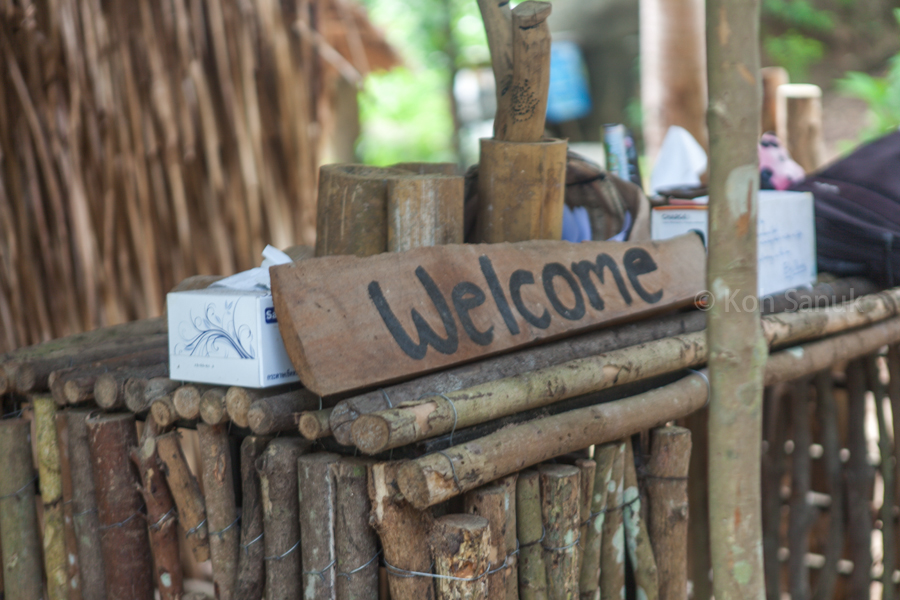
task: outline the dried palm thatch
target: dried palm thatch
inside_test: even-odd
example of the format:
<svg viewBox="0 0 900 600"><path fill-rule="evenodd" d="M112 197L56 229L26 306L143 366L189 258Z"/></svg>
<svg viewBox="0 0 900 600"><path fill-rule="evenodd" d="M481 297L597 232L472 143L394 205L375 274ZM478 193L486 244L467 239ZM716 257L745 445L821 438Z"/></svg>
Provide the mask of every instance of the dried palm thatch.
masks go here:
<svg viewBox="0 0 900 600"><path fill-rule="evenodd" d="M358 83L369 70L394 66L397 58L359 8L341 0L38 0L0 0L0 319L0 351L94 327L161 314L166 290L193 273L227 274L253 266L266 242L280 247L314 243L316 175L320 148L334 126L333 106L339 78Z"/></svg>

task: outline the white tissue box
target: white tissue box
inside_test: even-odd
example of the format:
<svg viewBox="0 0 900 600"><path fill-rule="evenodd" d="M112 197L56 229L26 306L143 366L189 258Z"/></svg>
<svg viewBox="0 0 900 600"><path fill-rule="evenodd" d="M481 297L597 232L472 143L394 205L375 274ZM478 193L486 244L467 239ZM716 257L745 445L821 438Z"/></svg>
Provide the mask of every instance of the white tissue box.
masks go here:
<svg viewBox="0 0 900 600"><path fill-rule="evenodd" d="M808 192L798 192L763 190L759 192L758 217L758 293L760 297L812 285L817 277L816 246L813 195ZM651 235L653 240L663 240L696 230L703 234L706 244L708 221L706 205L680 206L654 207L651 216Z"/></svg>
<svg viewBox="0 0 900 600"><path fill-rule="evenodd" d="M299 380L285 349L276 319L271 292L263 290L253 291L218 288L168 293L167 299L170 369L170 379L218 385L257 388L274 386Z"/></svg>

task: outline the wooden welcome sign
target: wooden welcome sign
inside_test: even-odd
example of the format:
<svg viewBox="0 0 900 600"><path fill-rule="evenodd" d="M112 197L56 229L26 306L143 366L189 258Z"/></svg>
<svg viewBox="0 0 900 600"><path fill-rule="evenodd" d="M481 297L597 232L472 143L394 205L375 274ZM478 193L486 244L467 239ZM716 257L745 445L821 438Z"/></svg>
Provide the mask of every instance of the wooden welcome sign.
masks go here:
<svg viewBox="0 0 900 600"><path fill-rule="evenodd" d="M362 258L351 256L322 257L270 268L275 308L286 349L304 385L321 396L387 383L519 347L690 304L705 285L705 249L699 237L691 234L670 240L646 243L534 241L511 244L457 245L435 246Z"/></svg>

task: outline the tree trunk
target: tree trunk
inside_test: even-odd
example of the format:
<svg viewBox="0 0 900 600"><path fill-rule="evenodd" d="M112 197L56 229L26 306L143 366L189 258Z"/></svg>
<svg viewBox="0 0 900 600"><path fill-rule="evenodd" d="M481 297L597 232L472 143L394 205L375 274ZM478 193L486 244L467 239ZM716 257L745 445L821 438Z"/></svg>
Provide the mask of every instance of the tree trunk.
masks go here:
<svg viewBox="0 0 900 600"><path fill-rule="evenodd" d="M217 600L231 600L234 596L238 563L239 541L238 515L236 503L229 441L225 425L210 425L198 422L197 427L200 442L201 470L204 485L210 552Z"/></svg>
<svg viewBox="0 0 900 600"><path fill-rule="evenodd" d="M709 97L708 121L710 140L708 285L715 302L708 314L709 377L711 392L709 411L709 454L710 506L709 514L714 593L717 600L750 599L760 600L765 597L759 486L763 373L767 352L760 326L757 296L757 195L759 184L757 145L760 124L759 41L758 0L708 0L706 9Z"/></svg>
<svg viewBox="0 0 900 600"><path fill-rule="evenodd" d="M52 397L35 395L32 399L36 437L41 500L43 505L43 553L48 595L50 600L67 600L68 579L65 540L65 529L63 513L60 456L56 428L56 404Z"/></svg>
<svg viewBox="0 0 900 600"><path fill-rule="evenodd" d="M255 465L271 438L252 436L246 436L241 445L241 458L240 462L242 483L241 488L242 495L241 534L237 578L237 590L235 596L238 600L261 600L264 592L265 579L264 546L262 542L263 532L263 515L259 475Z"/></svg>

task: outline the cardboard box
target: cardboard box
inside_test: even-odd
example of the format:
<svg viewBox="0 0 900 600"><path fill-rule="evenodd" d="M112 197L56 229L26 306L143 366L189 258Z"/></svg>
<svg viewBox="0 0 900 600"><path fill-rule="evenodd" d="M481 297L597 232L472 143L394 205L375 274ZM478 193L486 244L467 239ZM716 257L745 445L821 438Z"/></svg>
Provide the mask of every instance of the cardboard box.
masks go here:
<svg viewBox="0 0 900 600"><path fill-rule="evenodd" d="M759 194L758 225L758 296L765 296L795 288L808 287L814 283L817 275L816 249L813 196L807 192L795 192L762 190ZM697 204L689 206L680 205L653 208L651 219L652 240L663 240L695 230L702 234L706 244L708 224L707 205Z"/></svg>
<svg viewBox="0 0 900 600"><path fill-rule="evenodd" d="M299 380L285 350L275 315L271 293L267 291L251 291L219 288L169 293L167 297L170 367L170 379L218 385L257 388L269 387Z"/></svg>

